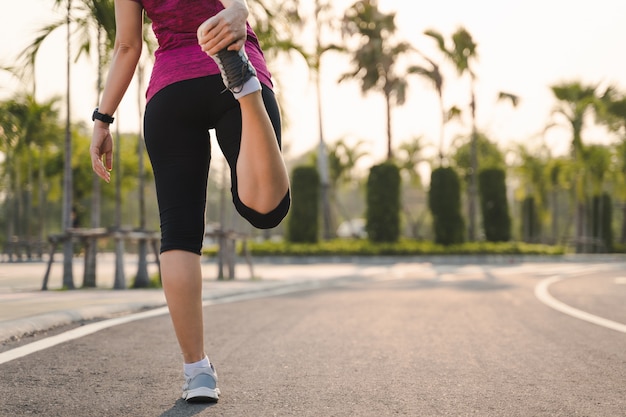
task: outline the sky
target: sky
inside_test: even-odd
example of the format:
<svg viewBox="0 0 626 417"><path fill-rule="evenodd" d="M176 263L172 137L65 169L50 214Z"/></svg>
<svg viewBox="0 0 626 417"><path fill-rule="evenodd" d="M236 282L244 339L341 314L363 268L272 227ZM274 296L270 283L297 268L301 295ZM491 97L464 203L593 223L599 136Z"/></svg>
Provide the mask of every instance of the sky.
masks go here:
<svg viewBox="0 0 626 417"><path fill-rule="evenodd" d="M626 0L527 0L523 2L500 0L442 0L427 3L404 0L378 0L381 11L396 12L398 36L441 63L444 73L444 98L447 106L466 108L469 102L469 85L467 79L459 79L452 67L446 65L431 39L422 34L426 29L434 29L448 38L458 27L465 27L478 45L477 78L477 126L505 150L520 142L536 147L545 142L555 155L567 153L570 143L566 128L555 128L541 134L552 118L551 113L556 103L548 86L563 82L576 81L604 86L612 84L626 92L626 57L623 44L626 39ZM334 53L323 56L321 71L324 136L329 144L341 138L352 144L359 140L365 142L370 156L364 160L367 165L381 161L386 157L386 117L382 94L373 92L363 95L356 81L336 82L350 67L349 58ZM278 59L270 63L286 123L283 135L286 152L290 156L296 156L315 147L319 140L316 97L309 73L301 58ZM409 87L407 102L392 112L394 146L420 136L434 147L425 154L433 154L439 135L438 99L430 85L416 76L408 77ZM0 16L0 65L11 64L18 53L33 40L37 29L61 16L52 6L52 0L22 0L11 3ZM64 94L66 81L64 31L60 31L43 45L37 65L37 99L42 100ZM94 60L83 59L72 66L72 94L71 109L74 120L88 121L96 104ZM139 124L137 116L137 87L132 84L116 115L122 131L137 131ZM0 72L0 100L23 88L18 80ZM449 150L454 137L469 133L469 121L448 126L444 148ZM590 129L583 138L588 142L609 143L613 138L601 129ZM517 107L496 100L500 91L518 95L521 101ZM352 4L351 0L335 0L335 7L339 12ZM407 58L406 64L420 64L419 58Z"/></svg>

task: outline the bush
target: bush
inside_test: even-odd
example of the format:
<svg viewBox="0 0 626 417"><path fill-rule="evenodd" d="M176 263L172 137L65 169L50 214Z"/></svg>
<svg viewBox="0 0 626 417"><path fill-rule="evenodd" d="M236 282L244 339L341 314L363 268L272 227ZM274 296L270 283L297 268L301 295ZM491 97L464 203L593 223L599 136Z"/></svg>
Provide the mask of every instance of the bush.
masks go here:
<svg viewBox="0 0 626 417"><path fill-rule="evenodd" d="M482 170L479 174L479 184L480 200L483 220L483 224L486 240L492 242L502 242L511 240L511 218L509 213L505 181L505 173L503 169L495 168Z"/></svg>
<svg viewBox="0 0 626 417"><path fill-rule="evenodd" d="M373 166L370 171L367 184L367 198L366 229L368 234L368 238L373 242L394 242L399 239L400 231L400 175L399 168L391 162L385 162L385 163Z"/></svg>
<svg viewBox="0 0 626 417"><path fill-rule="evenodd" d="M428 196L428 203L433 219L433 224L436 243L446 245L462 243L464 240L464 230L465 226L461 211L460 181L456 171L449 167L440 167L433 170L431 177L431 185Z"/></svg>
<svg viewBox="0 0 626 417"><path fill-rule="evenodd" d="M421 241L406 239L400 239L396 242L385 242L377 243L362 239L336 239L327 241L321 241L316 244L293 243L287 242L251 242L248 247L250 254L254 256L387 256L449 255L561 255L565 253L565 248L561 246L553 246L538 244L531 244L520 242L469 242L461 244L444 246L430 241Z"/></svg>
<svg viewBox="0 0 626 417"><path fill-rule="evenodd" d="M292 184L292 203L287 228L287 239L291 242L307 242L312 243L317 242L318 238L319 220L319 193L320 184L318 172L314 166L301 166L293 169L291 182Z"/></svg>
<svg viewBox="0 0 626 417"><path fill-rule="evenodd" d="M522 240L526 242L537 242L540 236L541 228L540 221L536 206L534 197L527 197L523 200L522 207L522 221L521 230Z"/></svg>

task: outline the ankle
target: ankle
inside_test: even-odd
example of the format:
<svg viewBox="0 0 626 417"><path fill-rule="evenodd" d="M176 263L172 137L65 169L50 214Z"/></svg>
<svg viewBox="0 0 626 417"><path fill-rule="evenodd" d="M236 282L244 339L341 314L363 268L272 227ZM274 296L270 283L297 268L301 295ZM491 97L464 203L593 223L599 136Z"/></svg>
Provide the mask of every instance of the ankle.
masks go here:
<svg viewBox="0 0 626 417"><path fill-rule="evenodd" d="M256 77L252 77L247 81L245 82L241 88L237 92L233 92L235 99L240 100L244 97L261 90L261 85L259 79Z"/></svg>

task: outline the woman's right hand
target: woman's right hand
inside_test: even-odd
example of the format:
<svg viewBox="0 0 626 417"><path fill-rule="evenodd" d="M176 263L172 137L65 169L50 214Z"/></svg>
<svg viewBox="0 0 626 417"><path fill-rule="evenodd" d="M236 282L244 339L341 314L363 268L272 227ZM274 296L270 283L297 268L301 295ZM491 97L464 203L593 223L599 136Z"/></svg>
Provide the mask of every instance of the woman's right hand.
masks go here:
<svg viewBox="0 0 626 417"><path fill-rule="evenodd" d="M204 52L211 56L226 48L230 50L240 50L245 44L247 33L246 23L249 12L245 1L233 1L231 2L225 2L227 7L201 24L197 31L198 42Z"/></svg>
<svg viewBox="0 0 626 417"><path fill-rule="evenodd" d="M108 124L97 120L95 120L91 144L89 149L92 163L92 169L97 175L108 183L110 182L111 176L110 172L112 169L112 161L113 141Z"/></svg>

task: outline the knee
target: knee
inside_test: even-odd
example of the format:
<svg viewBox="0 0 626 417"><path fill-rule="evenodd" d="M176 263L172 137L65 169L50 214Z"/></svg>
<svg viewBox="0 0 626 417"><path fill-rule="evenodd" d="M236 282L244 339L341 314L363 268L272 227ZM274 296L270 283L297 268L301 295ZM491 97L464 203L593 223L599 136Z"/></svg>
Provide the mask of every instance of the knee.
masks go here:
<svg viewBox="0 0 626 417"><path fill-rule="evenodd" d="M290 206L290 192L287 191L286 195L274 209L267 213L260 213L250 208L241 202L241 200L237 198L234 199L235 206L240 215L246 219L250 224L259 229L269 229L278 226L288 213Z"/></svg>

